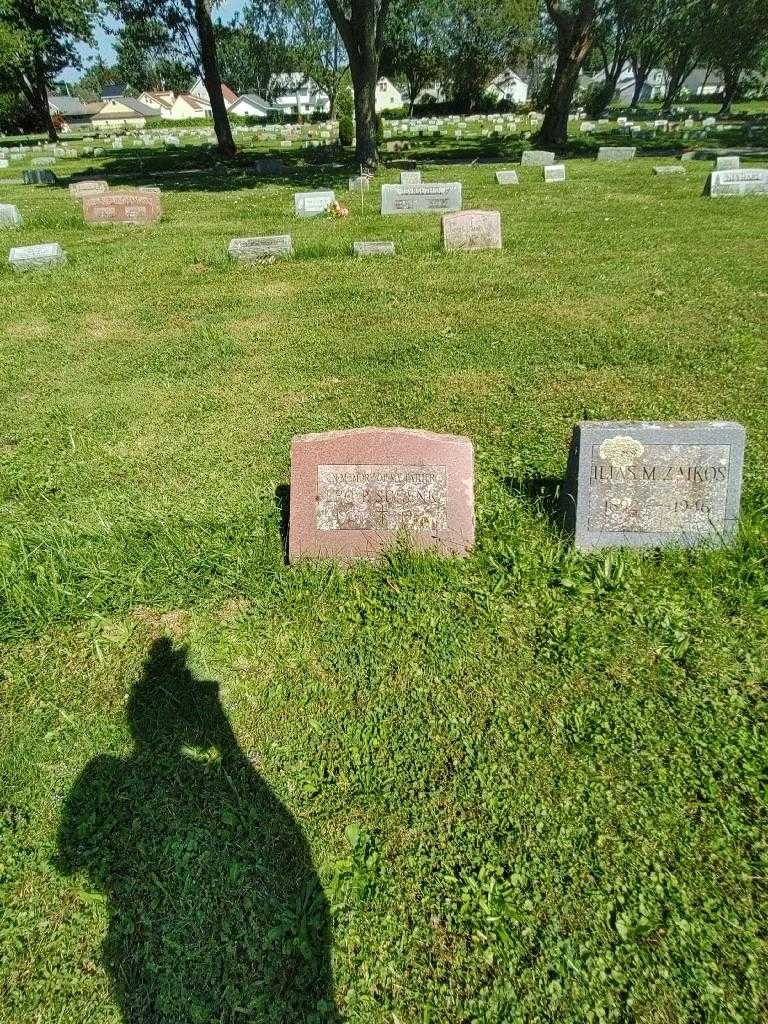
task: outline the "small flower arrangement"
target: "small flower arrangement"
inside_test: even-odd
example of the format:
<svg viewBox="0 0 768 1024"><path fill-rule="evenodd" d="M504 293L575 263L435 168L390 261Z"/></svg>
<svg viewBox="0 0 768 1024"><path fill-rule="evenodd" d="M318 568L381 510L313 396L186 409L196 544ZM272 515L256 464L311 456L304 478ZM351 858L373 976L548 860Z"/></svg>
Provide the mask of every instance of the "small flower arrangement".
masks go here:
<svg viewBox="0 0 768 1024"><path fill-rule="evenodd" d="M338 200L334 200L329 206L328 210L331 216L338 218L343 218L348 216L349 212L348 208L341 206Z"/></svg>

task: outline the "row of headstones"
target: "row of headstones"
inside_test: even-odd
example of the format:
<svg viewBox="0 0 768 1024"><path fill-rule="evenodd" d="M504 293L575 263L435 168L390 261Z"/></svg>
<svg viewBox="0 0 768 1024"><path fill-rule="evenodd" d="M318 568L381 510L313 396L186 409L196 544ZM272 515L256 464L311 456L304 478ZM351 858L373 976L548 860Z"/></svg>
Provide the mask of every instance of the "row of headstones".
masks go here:
<svg viewBox="0 0 768 1024"><path fill-rule="evenodd" d="M374 556L406 538L411 547L464 556L474 545L474 454L470 438L405 429L363 428L295 437L291 447L289 558L328 557L345 561ZM563 520L581 551L610 547L643 548L701 544L720 545L732 537L738 522L745 440L745 429L737 423L717 422L684 423L584 421L574 428L561 502Z"/></svg>

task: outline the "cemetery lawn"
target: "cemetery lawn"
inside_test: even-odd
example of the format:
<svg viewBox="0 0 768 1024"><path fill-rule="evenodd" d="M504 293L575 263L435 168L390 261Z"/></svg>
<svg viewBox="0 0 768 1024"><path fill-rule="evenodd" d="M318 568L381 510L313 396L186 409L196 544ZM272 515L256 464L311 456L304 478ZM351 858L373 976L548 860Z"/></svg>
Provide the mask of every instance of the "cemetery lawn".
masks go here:
<svg viewBox="0 0 768 1024"><path fill-rule="evenodd" d="M651 176L657 156L619 165L568 159L566 184L544 185L539 168L521 168L519 188L495 185L496 164L423 166L425 181L462 180L465 208L501 209L505 250L464 256L441 253L439 217L379 217L377 184L364 203L346 193L347 170L298 169L292 179L217 171L198 148L162 155L135 150L71 162L71 171L105 171L112 182L160 184L166 215L154 228L87 228L66 189L0 186L0 201L19 205L25 226L4 232L0 310L0 687L0 1024L182 1024L345 1020L354 1024L603 1022L759 1024L768 1013L765 675L768 664L768 200L701 198L709 163L691 160L684 175ZM367 425L416 427L471 436L476 450L477 547L464 562L398 552L376 565L285 564L283 544L292 435ZM580 419L738 420L748 431L741 531L729 549L578 555L550 515L573 423ZM257 267L230 264L225 251L231 237L292 232L296 259ZM60 240L70 263L54 272L13 275L4 263L8 247ZM294 219L293 190L333 186L351 209L346 221ZM394 239L395 258L352 261L353 239ZM219 684L220 708L209 705L185 671ZM206 166L204 173L149 178L148 169Z"/></svg>

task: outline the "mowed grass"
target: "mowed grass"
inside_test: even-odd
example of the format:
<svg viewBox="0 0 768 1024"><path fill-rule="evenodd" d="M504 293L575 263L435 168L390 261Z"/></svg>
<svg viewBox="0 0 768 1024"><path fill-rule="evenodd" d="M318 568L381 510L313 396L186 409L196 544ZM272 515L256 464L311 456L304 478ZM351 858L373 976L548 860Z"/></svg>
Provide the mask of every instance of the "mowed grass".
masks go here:
<svg viewBox="0 0 768 1024"><path fill-rule="evenodd" d="M60 240L70 263L52 273L0 274L2 368L0 410L3 844L0 848L0 1021L152 1024L329 1021L380 1024L555 1022L761 1022L768 1012L766 963L765 682L768 659L768 307L768 200L702 198L708 164L693 160L683 176L652 177L653 157L615 165L568 159L566 184L544 185L539 168L521 168L519 188L495 185L496 164L423 166L425 181L462 180L465 208L501 209L505 250L471 255L443 254L437 216L379 217L377 183L363 201L346 193L347 168L304 168L280 180L215 169L202 149L164 155L131 150L62 165L163 187L164 221L150 228L87 228L65 188L2 187L0 201L18 204L26 223L1 237L9 246ZM477 549L463 562L397 552L376 565L285 564L283 530L292 435L373 423L469 434L476 448ZM727 549L577 555L548 515L577 419L736 419L748 428L742 530ZM297 258L259 267L232 265L225 251L232 236L291 232ZM345 221L294 219L292 192L319 184L335 187L351 213ZM352 239L394 239L394 259L352 260ZM203 165L204 174L149 178L148 168Z"/></svg>

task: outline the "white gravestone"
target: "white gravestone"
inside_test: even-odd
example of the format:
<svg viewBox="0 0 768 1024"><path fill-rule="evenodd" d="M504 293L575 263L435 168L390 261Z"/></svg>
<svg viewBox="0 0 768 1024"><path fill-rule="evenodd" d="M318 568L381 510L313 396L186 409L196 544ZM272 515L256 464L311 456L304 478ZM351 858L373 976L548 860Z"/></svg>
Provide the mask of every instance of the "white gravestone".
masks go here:
<svg viewBox="0 0 768 1024"><path fill-rule="evenodd" d="M297 217L311 217L320 216L326 213L329 207L335 200L335 192L330 190L294 193L295 212Z"/></svg>
<svg viewBox="0 0 768 1024"><path fill-rule="evenodd" d="M564 164L553 164L545 166L543 170L544 176L544 181L548 183L555 182L561 182L566 180L566 169Z"/></svg>
<svg viewBox="0 0 768 1024"><path fill-rule="evenodd" d="M506 169L497 171L495 176L497 184L502 185L519 185L519 180L517 172L513 170Z"/></svg>
<svg viewBox="0 0 768 1024"><path fill-rule="evenodd" d="M755 195L768 195L768 169L755 169L744 169L717 171L713 171L709 176L705 193L712 197Z"/></svg>
<svg viewBox="0 0 768 1024"><path fill-rule="evenodd" d="M59 265L66 263L66 256L59 243L45 243L36 245L17 247L10 249L8 261L12 268L17 271L22 271Z"/></svg>
<svg viewBox="0 0 768 1024"><path fill-rule="evenodd" d="M21 226L23 222L21 215L17 207L11 204L0 204L0 228L15 227Z"/></svg>
<svg viewBox="0 0 768 1024"><path fill-rule="evenodd" d="M726 155L717 157L716 166L716 171L733 170L740 169L740 159L739 155L731 156Z"/></svg>
<svg viewBox="0 0 768 1024"><path fill-rule="evenodd" d="M521 162L521 166L545 166L553 164L555 160L555 153L547 151L527 150L522 153Z"/></svg>

